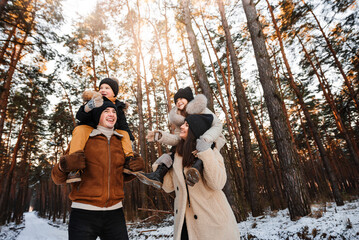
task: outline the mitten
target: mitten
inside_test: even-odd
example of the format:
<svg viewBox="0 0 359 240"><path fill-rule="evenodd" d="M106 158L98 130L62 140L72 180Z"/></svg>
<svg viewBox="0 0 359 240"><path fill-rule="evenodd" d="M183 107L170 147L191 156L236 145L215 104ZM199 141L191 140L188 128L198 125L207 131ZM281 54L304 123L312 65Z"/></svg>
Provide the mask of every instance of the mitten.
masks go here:
<svg viewBox="0 0 359 240"><path fill-rule="evenodd" d="M150 142L154 142L159 141L159 140L162 136L161 132L160 132L156 130L154 131L149 131L147 136L146 137L147 141Z"/></svg>
<svg viewBox="0 0 359 240"><path fill-rule="evenodd" d="M143 158L137 154L132 158L131 158L129 162L128 161L128 166L129 170L134 171L140 171L144 170L145 164Z"/></svg>
<svg viewBox="0 0 359 240"><path fill-rule="evenodd" d="M91 99L85 106L84 108L85 112L89 112L95 108L99 107L103 105L103 98L101 94L100 93L96 93Z"/></svg>
<svg viewBox="0 0 359 240"><path fill-rule="evenodd" d="M206 142L201 136L200 138L196 140L196 150L198 150L198 152L202 152L210 148L212 144L213 143Z"/></svg>
<svg viewBox="0 0 359 240"><path fill-rule="evenodd" d="M171 158L170 154L165 153L165 154L162 155L154 162L159 165L163 164L168 168L170 168L172 166L173 162L172 158Z"/></svg>
<svg viewBox="0 0 359 240"><path fill-rule="evenodd" d="M59 166L60 170L64 172L70 172L76 170L81 170L85 168L86 166L85 159L85 155L83 150L79 150L71 154L62 156L60 159Z"/></svg>

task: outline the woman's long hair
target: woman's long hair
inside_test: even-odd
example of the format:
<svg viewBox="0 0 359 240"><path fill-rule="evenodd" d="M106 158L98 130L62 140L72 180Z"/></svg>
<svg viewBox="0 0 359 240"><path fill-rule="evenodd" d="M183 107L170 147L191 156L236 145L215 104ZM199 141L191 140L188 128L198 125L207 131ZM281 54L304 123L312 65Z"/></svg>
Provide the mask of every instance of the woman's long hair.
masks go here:
<svg viewBox="0 0 359 240"><path fill-rule="evenodd" d="M191 153L196 149L196 138L190 128L188 128L188 134L186 140L181 139L176 148L177 153L183 158L183 167L187 167L192 166L195 160L195 156Z"/></svg>

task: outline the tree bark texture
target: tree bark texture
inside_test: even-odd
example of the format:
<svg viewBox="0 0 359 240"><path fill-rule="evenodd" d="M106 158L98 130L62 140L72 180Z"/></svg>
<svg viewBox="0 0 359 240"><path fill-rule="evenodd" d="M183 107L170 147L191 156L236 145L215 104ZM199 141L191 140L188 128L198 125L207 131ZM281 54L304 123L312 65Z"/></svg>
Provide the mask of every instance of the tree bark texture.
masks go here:
<svg viewBox="0 0 359 240"><path fill-rule="evenodd" d="M195 64L199 80L199 84L202 90L204 95L207 97L208 103L208 108L212 110L213 112L214 108L213 103L213 99L207 76L204 65L202 59L201 53L199 49L196 37L192 27L191 20L191 15L189 5L190 0L181 0L181 4L183 9L184 21L186 27L188 38L189 39Z"/></svg>
<svg viewBox="0 0 359 240"><path fill-rule="evenodd" d="M270 63L270 59L265 44L265 40L255 7L255 6L252 0L242 0L243 5L247 21L248 28L250 32L252 42L259 73L260 80L263 90L265 99L269 114L271 125L273 129L273 133L276 144L281 167L282 170L283 182L291 220L295 220L310 213L310 209L308 201L308 195L302 177L297 154L291 138L282 107L282 99L281 99L275 84L272 67Z"/></svg>

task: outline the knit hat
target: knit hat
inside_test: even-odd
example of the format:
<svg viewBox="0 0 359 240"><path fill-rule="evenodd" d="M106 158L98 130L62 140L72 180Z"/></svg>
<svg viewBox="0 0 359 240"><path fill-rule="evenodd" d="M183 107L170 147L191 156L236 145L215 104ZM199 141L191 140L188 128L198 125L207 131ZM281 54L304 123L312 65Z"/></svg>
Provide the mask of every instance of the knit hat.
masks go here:
<svg viewBox="0 0 359 240"><path fill-rule="evenodd" d="M211 114L191 114L193 115L188 115L185 119L186 122L188 123L189 127L193 133L196 138L196 139L203 135L211 126L213 121L213 115Z"/></svg>
<svg viewBox="0 0 359 240"><path fill-rule="evenodd" d="M108 84L110 86L114 93L115 97L117 96L119 91L118 80L114 78L106 78L102 79L99 85L100 88L102 84Z"/></svg>
<svg viewBox="0 0 359 240"><path fill-rule="evenodd" d="M176 94L174 96L174 102L176 103L178 98L184 98L189 102L194 99L194 97L192 91L190 87L185 87L187 88L180 88Z"/></svg>
<svg viewBox="0 0 359 240"><path fill-rule="evenodd" d="M109 99L105 97L103 97L103 99L104 101L102 106L95 108L91 111L93 115L93 120L95 124L96 127L99 123L102 112L109 107L111 107L115 109L117 114L117 109L115 105Z"/></svg>

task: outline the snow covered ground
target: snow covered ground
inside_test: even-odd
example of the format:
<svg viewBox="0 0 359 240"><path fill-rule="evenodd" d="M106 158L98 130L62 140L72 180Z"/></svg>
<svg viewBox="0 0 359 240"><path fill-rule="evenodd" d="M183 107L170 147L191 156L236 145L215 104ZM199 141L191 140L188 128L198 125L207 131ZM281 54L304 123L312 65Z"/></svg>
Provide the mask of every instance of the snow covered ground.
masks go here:
<svg viewBox="0 0 359 240"><path fill-rule="evenodd" d="M241 233L241 239L304 239L342 239L359 240L359 199L351 202L346 202L344 206L338 207L334 203L318 204L312 205L312 212L311 216L304 217L297 221L291 221L289 218L288 210L283 210L275 212L268 212L264 215L256 218L248 217L247 221L239 223L238 227ZM0 228L0 240L63 240L67 239L67 226L60 223L54 223L45 219L38 218L35 212L25 213L25 222L19 225L9 224ZM168 218L162 223L155 226L151 226L147 224L129 223L128 227L130 239L141 240L166 240L172 238L173 226L173 218Z"/></svg>

